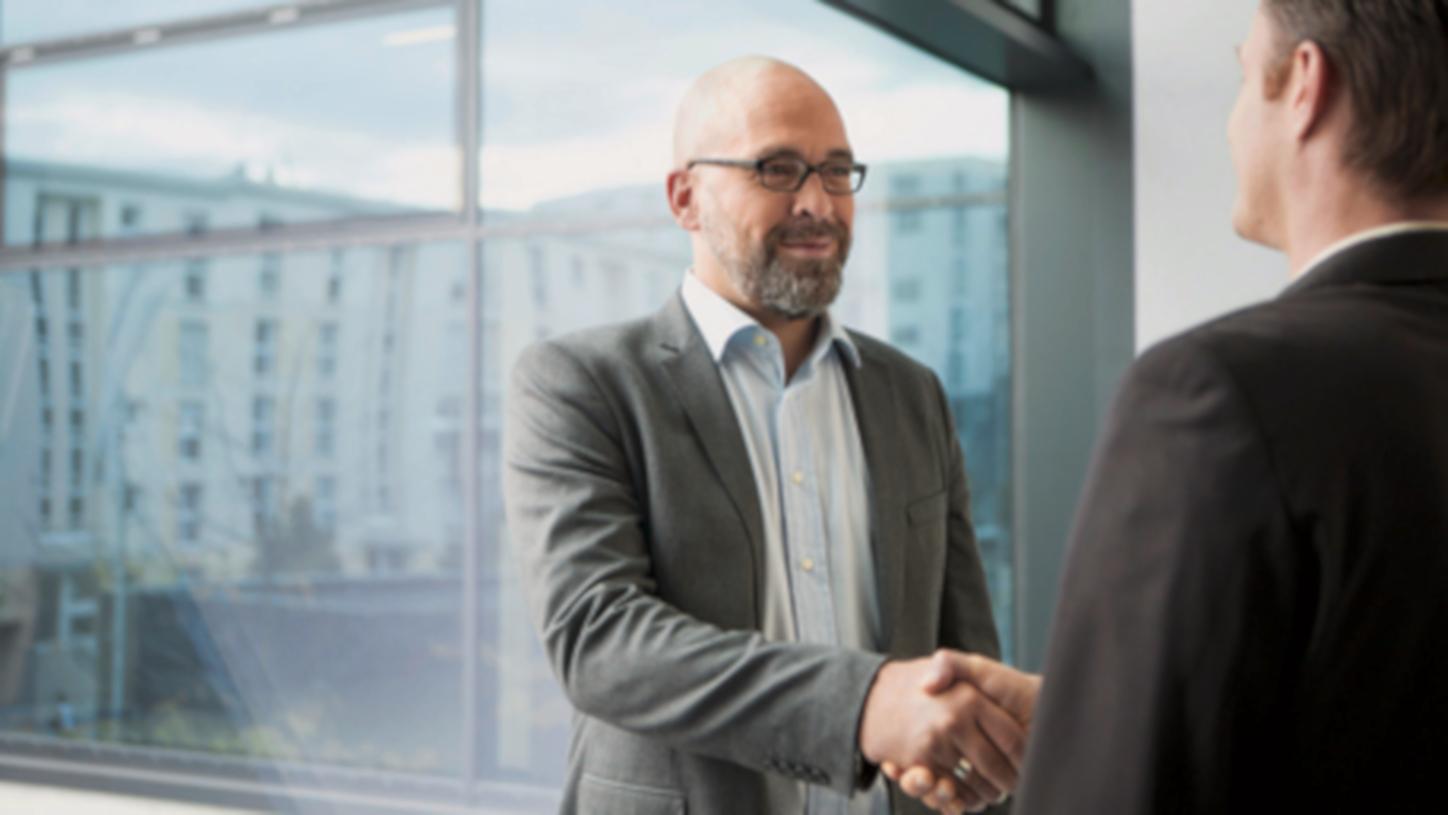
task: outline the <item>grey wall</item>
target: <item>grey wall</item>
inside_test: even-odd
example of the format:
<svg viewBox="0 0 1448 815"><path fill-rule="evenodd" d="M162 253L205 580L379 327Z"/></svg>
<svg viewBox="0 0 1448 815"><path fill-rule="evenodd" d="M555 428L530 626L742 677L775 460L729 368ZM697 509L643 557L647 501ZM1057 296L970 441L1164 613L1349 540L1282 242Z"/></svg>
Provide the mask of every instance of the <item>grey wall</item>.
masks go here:
<svg viewBox="0 0 1448 815"><path fill-rule="evenodd" d="M1019 663L1039 668L1055 603L1064 548L1098 426L1132 350L1133 307L1132 290L1133 250L1130 7L1129 0L1056 0L1055 19L1059 36L1095 69L1095 82L1054 92L1016 94L1013 98L1012 178L1014 201L1012 240L1016 382L1014 435L1017 613Z"/></svg>
<svg viewBox="0 0 1448 815"><path fill-rule="evenodd" d="M1287 266L1280 256L1235 237L1229 217L1236 186L1226 140L1226 123L1238 89L1240 73L1233 48L1245 38L1256 4L1247 0L1139 0L1132 13L1135 113L1135 322L1137 350L1196 323L1275 294L1287 283Z"/></svg>

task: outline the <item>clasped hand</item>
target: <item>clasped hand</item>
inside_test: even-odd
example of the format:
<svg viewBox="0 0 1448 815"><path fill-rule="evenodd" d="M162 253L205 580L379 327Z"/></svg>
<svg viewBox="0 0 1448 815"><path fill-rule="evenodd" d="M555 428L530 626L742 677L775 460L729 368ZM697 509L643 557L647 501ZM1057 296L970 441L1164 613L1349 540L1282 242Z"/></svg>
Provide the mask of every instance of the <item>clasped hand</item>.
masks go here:
<svg viewBox="0 0 1448 815"><path fill-rule="evenodd" d="M932 808L947 813L977 812L1003 799L1015 789L1024 758L1027 737L1041 677L1020 672L984 657L944 649L927 658L886 663L880 670L866 700L860 728L860 744L863 757L876 764L909 795L920 799Z"/></svg>

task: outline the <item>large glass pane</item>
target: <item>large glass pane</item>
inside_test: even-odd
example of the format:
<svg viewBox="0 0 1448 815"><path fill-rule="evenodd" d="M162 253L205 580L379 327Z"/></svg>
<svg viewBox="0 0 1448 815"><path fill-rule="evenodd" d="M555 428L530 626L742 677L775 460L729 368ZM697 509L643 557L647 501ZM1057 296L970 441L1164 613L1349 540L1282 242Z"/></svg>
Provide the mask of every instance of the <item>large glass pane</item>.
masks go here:
<svg viewBox="0 0 1448 815"><path fill-rule="evenodd" d="M453 10L444 8L350 21L20 69L9 72L5 105L5 241L10 244L270 226L285 223L457 209L462 181L454 128ZM99 198L87 191L100 186L117 193ZM42 211L44 223L25 214Z"/></svg>
<svg viewBox="0 0 1448 815"><path fill-rule="evenodd" d="M125 0L121 3L114 0L0 0L0 42L6 45L71 37L170 21L176 18L188 18L241 10L248 8L275 4L273 0Z"/></svg>
<svg viewBox="0 0 1448 815"><path fill-rule="evenodd" d="M0 588L0 740L17 733L126 746L447 776L461 773L461 577L464 518L460 409L468 360L463 246L444 244L214 257L99 269L50 269L0 274ZM102 202L126 190L92 189Z"/></svg>
<svg viewBox="0 0 1448 815"><path fill-rule="evenodd" d="M996 614L1008 655L1012 653L1010 481L1010 346L1007 215L1008 95L822 4L749 1L728 4L628 1L603 6L578 0L544 5L512 0L484 3L484 119L480 185L483 222L500 236L484 243L484 530L490 540L505 540L497 484L497 431L508 372L520 349L542 336L653 312L675 291L690 261L689 241L669 216L665 194L674 108L693 77L721 62L748 53L771 54L803 66L832 93L844 114L856 154L871 167L857 204L854 247L837 313L852 327L886 339L937 370L952 402L970 470L976 526L983 546ZM497 637L515 642L498 678L499 724L483 733L484 776L558 779L565 760L558 746L569 710L527 640L528 620L504 579ZM505 547L493 547L491 570L516 575ZM636 21L647 19L654 36L640 49Z"/></svg>

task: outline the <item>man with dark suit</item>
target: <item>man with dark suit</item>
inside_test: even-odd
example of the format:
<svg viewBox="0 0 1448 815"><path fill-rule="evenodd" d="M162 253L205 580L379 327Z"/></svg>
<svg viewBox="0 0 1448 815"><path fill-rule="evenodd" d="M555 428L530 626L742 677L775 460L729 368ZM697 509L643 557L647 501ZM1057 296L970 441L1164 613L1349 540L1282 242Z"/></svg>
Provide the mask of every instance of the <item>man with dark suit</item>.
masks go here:
<svg viewBox="0 0 1448 815"><path fill-rule="evenodd" d="M692 236L693 264L678 295L652 318L539 343L519 358L509 396L505 480L508 523L544 648L577 713L562 811L587 815L674 813L697 815L883 815L924 809L878 781L873 766L887 759L965 776L964 801L980 806L1013 788L1025 738L1016 722L967 683L933 696L921 688L931 651L944 647L998 655L997 639L970 518L962 456L943 391L932 372L881 343L838 326L826 310L839 289L863 167L855 162L839 113L823 89L796 68L763 58L745 58L712 70L693 85L679 111L668 193L675 219Z"/></svg>
<svg viewBox="0 0 1448 815"><path fill-rule="evenodd" d="M1148 350L1128 371L1093 464L1075 528L1038 706L1033 678L976 657L941 656L932 690L972 680L1032 727L1016 813L1443 812L1443 771L1448 762L1448 3L1443 0L1263 0L1240 54L1244 79L1228 130L1240 189L1233 224L1244 237L1285 251L1295 281L1276 299L1211 322ZM912 769L903 784L923 791L934 779Z"/></svg>

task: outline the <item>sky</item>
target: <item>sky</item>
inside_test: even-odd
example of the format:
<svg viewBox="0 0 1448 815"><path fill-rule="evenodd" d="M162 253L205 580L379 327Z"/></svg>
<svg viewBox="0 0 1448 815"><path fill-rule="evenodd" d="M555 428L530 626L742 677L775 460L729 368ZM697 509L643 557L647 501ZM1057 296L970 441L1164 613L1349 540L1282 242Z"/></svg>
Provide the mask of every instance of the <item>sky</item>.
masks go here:
<svg viewBox="0 0 1448 815"><path fill-rule="evenodd" d="M1008 141L1008 94L814 0L710 2L706 0L555 0L484 0L481 196L488 208L524 210L541 202L600 188L661 182L667 166L673 107L693 77L719 62L746 53L764 53L797 63L832 92L844 115L856 153L864 162L965 155L1005 158ZM444 7L166 48L12 71L6 90L6 150L13 156L198 177L216 177L243 167L288 185L396 202L401 206L446 209L458 206L460 157L456 138L455 33L451 8ZM0 0L0 36L12 43L29 36L68 36L157 20L161 16L260 5L252 0L21 0Z"/></svg>

